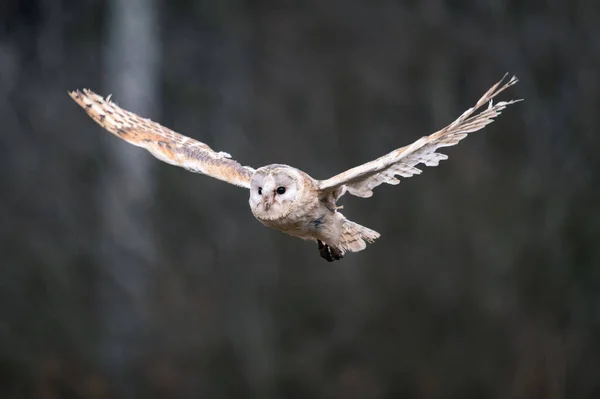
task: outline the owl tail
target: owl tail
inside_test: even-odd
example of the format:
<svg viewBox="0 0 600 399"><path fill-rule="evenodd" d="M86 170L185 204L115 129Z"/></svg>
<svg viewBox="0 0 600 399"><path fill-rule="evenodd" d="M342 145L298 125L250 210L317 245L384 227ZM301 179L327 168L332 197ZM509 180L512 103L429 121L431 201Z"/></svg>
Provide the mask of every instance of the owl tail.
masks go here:
<svg viewBox="0 0 600 399"><path fill-rule="evenodd" d="M342 227L342 235L338 247L344 252L348 251L351 252L358 252L364 250L366 247L367 243L372 243L376 239L380 237L380 233L348 220L344 220Z"/></svg>

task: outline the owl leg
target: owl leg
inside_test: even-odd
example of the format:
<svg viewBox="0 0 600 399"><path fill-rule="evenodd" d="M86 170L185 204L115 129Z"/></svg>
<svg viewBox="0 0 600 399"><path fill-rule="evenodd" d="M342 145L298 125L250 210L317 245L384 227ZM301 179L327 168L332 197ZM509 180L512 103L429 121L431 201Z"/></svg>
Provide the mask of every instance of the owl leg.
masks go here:
<svg viewBox="0 0 600 399"><path fill-rule="evenodd" d="M328 246L330 245L324 244L321 240L317 240L318 246L319 251L321 256L322 257L329 262L333 262L335 260L339 260L343 258L343 254L342 253L339 249Z"/></svg>

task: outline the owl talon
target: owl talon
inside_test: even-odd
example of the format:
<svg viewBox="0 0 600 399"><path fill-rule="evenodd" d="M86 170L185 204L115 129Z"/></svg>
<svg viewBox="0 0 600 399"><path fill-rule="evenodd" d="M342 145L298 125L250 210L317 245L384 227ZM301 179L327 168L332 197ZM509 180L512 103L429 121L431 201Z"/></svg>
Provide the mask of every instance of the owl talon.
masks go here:
<svg viewBox="0 0 600 399"><path fill-rule="evenodd" d="M330 253L334 260L340 260L344 257L342 251L337 248L331 247L329 247Z"/></svg>
<svg viewBox="0 0 600 399"><path fill-rule="evenodd" d="M319 252L320 252L320 256L329 262L333 262L333 258L329 250L329 246L325 244L321 241L317 240Z"/></svg>
<svg viewBox="0 0 600 399"><path fill-rule="evenodd" d="M322 257L329 262L333 262L335 260L339 260L343 258L343 255L339 249L335 248L333 248L319 240L317 240L318 244L318 248L321 256Z"/></svg>

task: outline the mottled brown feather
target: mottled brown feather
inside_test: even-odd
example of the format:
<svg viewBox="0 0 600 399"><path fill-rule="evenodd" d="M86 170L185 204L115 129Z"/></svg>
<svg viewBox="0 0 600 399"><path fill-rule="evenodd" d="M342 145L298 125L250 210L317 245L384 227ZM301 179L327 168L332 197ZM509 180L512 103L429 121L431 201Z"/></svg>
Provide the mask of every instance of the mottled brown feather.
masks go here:
<svg viewBox="0 0 600 399"><path fill-rule="evenodd" d="M85 89L81 91L77 90L68 93L86 112L89 116L105 129L124 140L136 146L144 148L157 158L167 163L182 167L193 172L204 174L241 187L249 188L254 169L249 167L243 166L230 158L229 154L222 152L216 152L207 145L194 139L180 134L157 123L121 108L114 103L110 101L110 97L106 99L89 90Z"/></svg>
<svg viewBox="0 0 600 399"><path fill-rule="evenodd" d="M318 183L319 188L323 197L336 189L340 196L346 191L353 195L366 198L372 196L372 189L383 183L395 185L401 181L395 176L409 177L422 172L415 166L422 163L428 166L437 166L441 160L448 159L446 155L435 152L438 148L455 145L463 139L470 133L480 130L492 122L507 106L522 100L515 100L493 104L492 99L505 89L517 83L517 78L513 77L503 85L506 76L489 89L474 106L466 111L457 119L449 125L435 133L421 138L412 144L393 151L375 160L351 169ZM474 116L473 113L489 102L488 108ZM346 190L338 190L343 186Z"/></svg>

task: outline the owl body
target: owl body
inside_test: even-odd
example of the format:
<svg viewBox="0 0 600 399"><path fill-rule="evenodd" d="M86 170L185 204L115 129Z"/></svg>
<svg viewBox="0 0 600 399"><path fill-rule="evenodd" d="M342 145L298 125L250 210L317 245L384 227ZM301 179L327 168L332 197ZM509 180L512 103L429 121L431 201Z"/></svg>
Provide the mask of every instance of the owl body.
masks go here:
<svg viewBox="0 0 600 399"><path fill-rule="evenodd" d="M206 144L180 134L148 119L143 118L88 90L70 92L71 97L101 126L116 136L136 146L144 148L161 161L198 173L204 174L250 190L249 204L253 215L264 225L302 239L316 241L322 257L329 261L341 259L346 252L359 252L380 236L377 232L348 220L339 211L336 201L346 193L363 198L373 196L373 189L383 183L395 185L400 182L399 178L406 178L422 173L416 165L435 166L448 157L436 151L440 148L456 145L470 133L480 130L492 121L509 105L518 101L492 103L492 99L499 93L516 83L515 76L503 85L504 78L489 89L474 106L445 128L371 161L345 171L326 180L317 180L297 168L281 164L274 164L255 169L242 165L231 158L230 154L215 151ZM488 107L476 114L482 108L489 103Z"/></svg>
<svg viewBox="0 0 600 399"><path fill-rule="evenodd" d="M289 235L306 240L314 240L319 239L323 241L330 242L339 241L335 238L339 235L341 220L335 217L336 215L323 206L318 205L313 208L300 208L295 212L291 213L287 216L277 219L262 219L255 215L256 218L265 226L279 230Z"/></svg>
<svg viewBox="0 0 600 399"><path fill-rule="evenodd" d="M317 241L322 256L329 260L341 259L346 251L356 252L365 248L367 242L373 242L380 234L348 220L339 212L335 202L338 197L343 191L336 190L330 191L324 191L319 189L319 181L314 179L305 172L287 165L276 164L265 166L256 170L250 181L250 197L249 202L252 213L264 225L281 231L289 235L303 239Z"/></svg>

